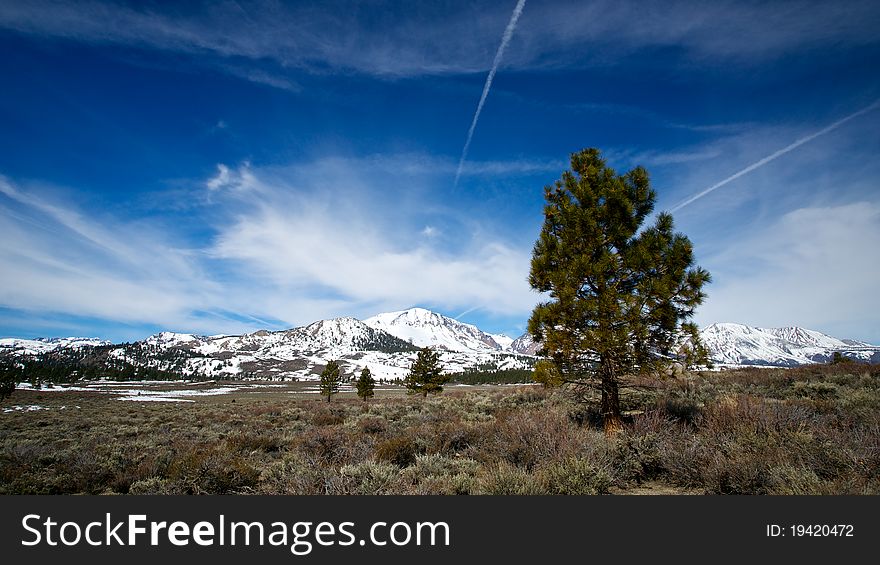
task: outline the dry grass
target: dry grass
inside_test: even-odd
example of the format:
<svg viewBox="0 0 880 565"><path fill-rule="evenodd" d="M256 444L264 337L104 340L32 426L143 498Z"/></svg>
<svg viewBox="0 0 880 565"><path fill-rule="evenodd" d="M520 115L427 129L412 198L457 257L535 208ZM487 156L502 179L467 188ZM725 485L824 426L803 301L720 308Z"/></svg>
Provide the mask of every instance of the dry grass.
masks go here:
<svg viewBox="0 0 880 565"><path fill-rule="evenodd" d="M584 494L661 492L771 494L874 494L880 492L880 367L849 365L781 370L747 370L695 375L664 382L650 392L627 400L635 414L618 437L608 441L596 425L594 413L565 394L534 387L491 387L450 390L428 400L385 391L368 403L342 395L329 404L320 398L284 394L235 394L200 398L188 404L123 402L98 393L17 391L2 406L38 404L47 410L0 413L0 493L121 493L422 494Z"/></svg>

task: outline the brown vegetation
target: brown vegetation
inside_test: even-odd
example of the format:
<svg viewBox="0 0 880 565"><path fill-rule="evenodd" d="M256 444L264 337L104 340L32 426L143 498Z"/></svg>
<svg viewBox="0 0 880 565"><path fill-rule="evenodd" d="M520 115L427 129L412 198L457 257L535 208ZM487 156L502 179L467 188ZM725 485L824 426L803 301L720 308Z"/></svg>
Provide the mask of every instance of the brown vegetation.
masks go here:
<svg viewBox="0 0 880 565"><path fill-rule="evenodd" d="M626 415L623 432L610 440L604 437L598 412L575 401L565 391L531 386L449 391L427 399L378 392L375 402L366 403L343 396L332 404L290 394L232 395L200 398L191 404L121 402L109 396L77 392L16 391L3 405L41 404L48 410L0 413L0 493L113 493L456 494L594 494L644 491L644 485L667 492L741 494L875 494L880 492L880 367L843 364L787 370L745 370L685 376L621 399Z"/></svg>

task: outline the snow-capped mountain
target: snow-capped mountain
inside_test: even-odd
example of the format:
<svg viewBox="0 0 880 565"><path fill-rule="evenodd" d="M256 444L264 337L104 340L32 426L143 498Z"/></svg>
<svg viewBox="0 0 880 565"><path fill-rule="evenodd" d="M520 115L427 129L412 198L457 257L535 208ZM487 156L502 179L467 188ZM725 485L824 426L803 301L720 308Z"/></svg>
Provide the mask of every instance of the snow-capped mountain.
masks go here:
<svg viewBox="0 0 880 565"><path fill-rule="evenodd" d="M407 310L380 314L364 320L365 324L388 333L419 347L432 347L451 351L470 352L504 351L504 347L496 341L492 335L483 332L476 327L422 308L412 308Z"/></svg>
<svg viewBox="0 0 880 565"><path fill-rule="evenodd" d="M48 353L59 354L92 346L96 358L110 358L139 367L147 367L185 376L204 375L212 378L317 379L329 360L339 361L344 375L354 378L365 366L378 379L401 379L407 375L419 347L430 346L440 352L444 372L451 373L477 368L520 369L533 367L539 346L528 333L516 339L483 332L476 327L421 308L380 314L362 321L349 317L320 320L305 326L279 331L261 330L250 334L205 336L184 333L162 332L139 342L115 345L95 338L59 338L30 340L10 338L0 339L0 356L36 356ZM789 366L828 362L836 352L859 361L880 363L880 348L860 341L838 339L815 331L797 327L768 329L730 323L717 323L699 332L716 366Z"/></svg>
<svg viewBox="0 0 880 565"><path fill-rule="evenodd" d="M710 357L717 365L741 365L794 366L815 363L825 363L832 359L835 351L846 357L865 362L880 362L880 348L866 343L853 340L841 340L816 331L797 327L771 328L760 328L734 323L715 323L701 330L700 337L710 353Z"/></svg>
<svg viewBox="0 0 880 565"><path fill-rule="evenodd" d="M511 352L527 355L536 355L537 351L540 347L540 344L535 342L529 333L525 333L513 341L508 348Z"/></svg>
<svg viewBox="0 0 880 565"><path fill-rule="evenodd" d="M328 361L338 360L345 375L354 377L366 366L376 378L399 379L406 376L420 346L430 343L441 352L441 361L445 372L458 372L477 366L493 366L499 368L522 368L530 366L531 358L503 351L497 342L491 347L482 341L488 335L467 324L463 324L424 309L402 317L403 312L379 315L380 322L361 321L350 317L320 320L306 326L279 331L260 331L239 336L201 336L165 332L151 336L142 342L161 352L183 351L187 354L185 374L205 374L217 378L248 377L272 379L316 379ZM417 336L411 342L398 335ZM392 327L398 336L382 327ZM436 339L431 339L431 331L437 332ZM407 319L411 325L402 324Z"/></svg>
<svg viewBox="0 0 880 565"><path fill-rule="evenodd" d="M149 337L142 342L146 344L162 348L164 348L196 343L204 337L192 334L169 332L166 331L155 334Z"/></svg>
<svg viewBox="0 0 880 565"><path fill-rule="evenodd" d="M33 355L45 353L61 348L70 348L75 349L87 346L93 346L110 345L111 342L95 338L68 337L64 338L44 338L30 339L8 338L0 338L0 353L12 353L28 355Z"/></svg>
<svg viewBox="0 0 880 565"><path fill-rule="evenodd" d="M515 340L507 335L501 334L488 334L499 346L503 351L509 351L512 344Z"/></svg>

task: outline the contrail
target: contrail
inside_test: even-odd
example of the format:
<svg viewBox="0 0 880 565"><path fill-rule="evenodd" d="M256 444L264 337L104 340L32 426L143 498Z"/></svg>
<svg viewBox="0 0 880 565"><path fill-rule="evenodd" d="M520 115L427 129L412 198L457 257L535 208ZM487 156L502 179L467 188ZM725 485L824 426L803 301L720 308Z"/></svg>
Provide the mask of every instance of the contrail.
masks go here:
<svg viewBox="0 0 880 565"><path fill-rule="evenodd" d="M799 139L785 147L741 170L721 181L690 197L686 200L672 208L669 212L675 212L719 188L791 151L804 144L830 132L838 128L847 122L870 111L880 107L880 98L870 105L837 121L826 127L814 133Z"/></svg>
<svg viewBox="0 0 880 565"><path fill-rule="evenodd" d="M517 4L514 9L509 22L503 34L501 43L497 51L491 68L486 80L477 108L470 126L455 177L454 186L457 186L475 129L481 112L491 87L492 82L502 58L504 52L511 39L518 20L523 10L526 0L518 0Z"/></svg>
<svg viewBox="0 0 880 565"><path fill-rule="evenodd" d="M480 306L476 306L466 310L457 315L454 319L457 320L466 315L481 308Z"/></svg>

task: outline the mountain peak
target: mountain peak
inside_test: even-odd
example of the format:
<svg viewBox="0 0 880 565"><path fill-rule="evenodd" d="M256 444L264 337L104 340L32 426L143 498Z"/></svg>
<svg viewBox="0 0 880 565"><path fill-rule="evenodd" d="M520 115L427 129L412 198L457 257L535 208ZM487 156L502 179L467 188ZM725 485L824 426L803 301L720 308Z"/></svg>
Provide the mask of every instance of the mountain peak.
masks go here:
<svg viewBox="0 0 880 565"><path fill-rule="evenodd" d="M824 363L829 361L835 352L857 360L876 362L880 357L880 350L869 345L849 340L840 340L817 331L795 326L779 328L759 328L736 323L714 323L700 331L700 338L709 350L713 361L722 365L756 365L793 366L812 363Z"/></svg>
<svg viewBox="0 0 880 565"><path fill-rule="evenodd" d="M364 323L373 328L385 331L418 347L434 347L454 351L500 351L504 349L491 335L481 331L477 327L423 308L414 307L406 310L384 313L365 319Z"/></svg>

